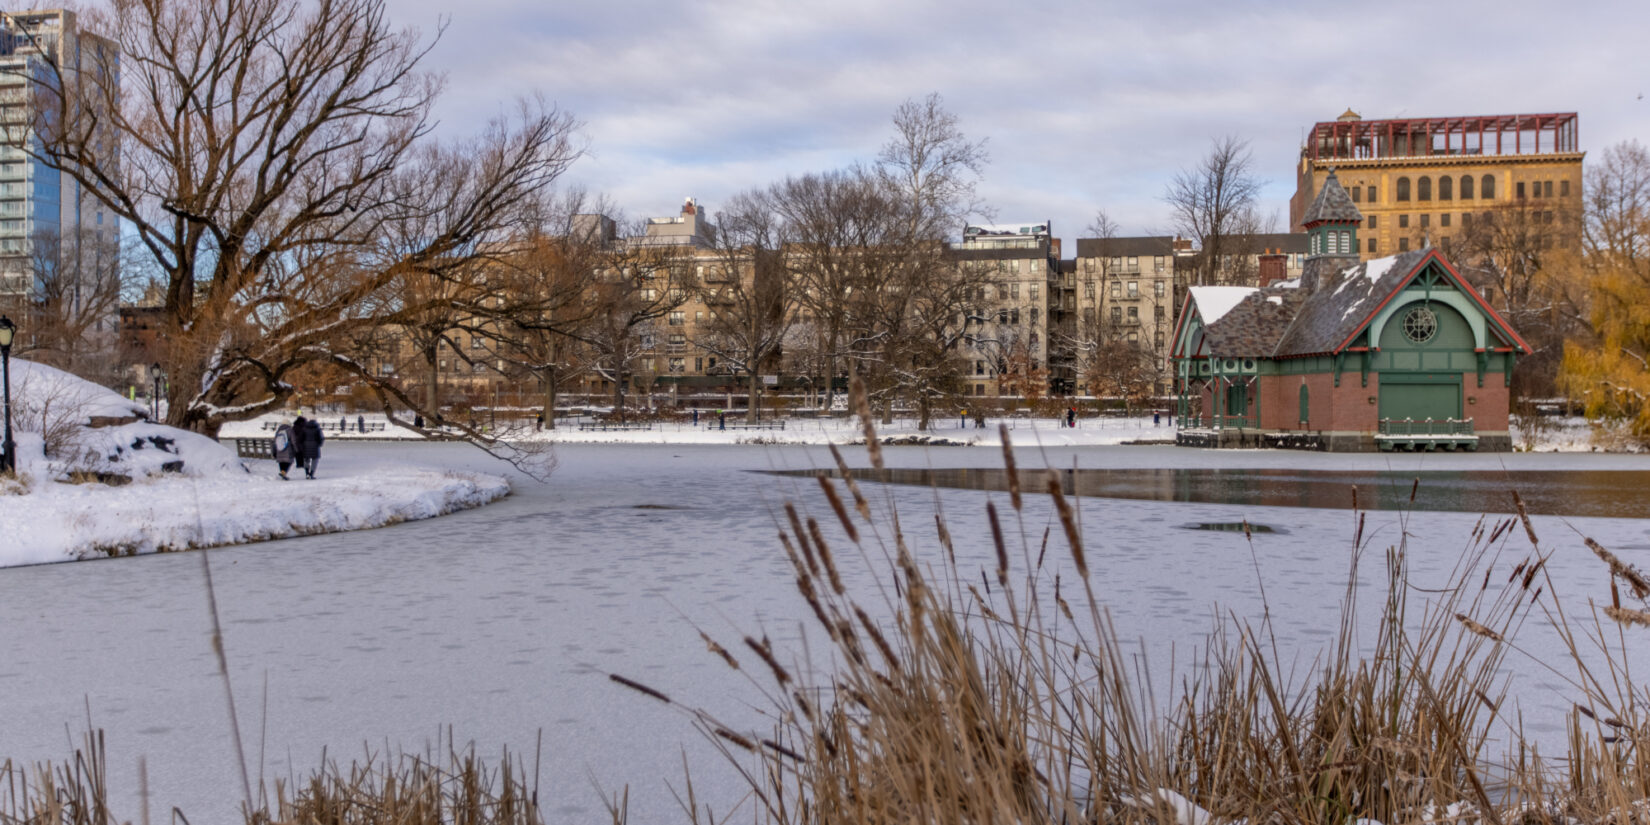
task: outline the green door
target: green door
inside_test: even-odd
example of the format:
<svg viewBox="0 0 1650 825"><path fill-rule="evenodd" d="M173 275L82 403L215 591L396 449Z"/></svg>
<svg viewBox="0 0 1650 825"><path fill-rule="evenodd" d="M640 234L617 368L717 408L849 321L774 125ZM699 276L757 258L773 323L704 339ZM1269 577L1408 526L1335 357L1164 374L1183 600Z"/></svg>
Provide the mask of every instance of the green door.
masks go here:
<svg viewBox="0 0 1650 825"><path fill-rule="evenodd" d="M1300 386L1299 393L1299 421L1303 427L1310 421L1309 412L1309 393L1308 386L1304 383Z"/></svg>
<svg viewBox="0 0 1650 825"><path fill-rule="evenodd" d="M1429 380L1416 376L1422 380L1383 376L1379 391L1379 417L1383 419L1401 420L1405 419L1428 420L1461 419L1461 385L1459 376L1450 376Z"/></svg>

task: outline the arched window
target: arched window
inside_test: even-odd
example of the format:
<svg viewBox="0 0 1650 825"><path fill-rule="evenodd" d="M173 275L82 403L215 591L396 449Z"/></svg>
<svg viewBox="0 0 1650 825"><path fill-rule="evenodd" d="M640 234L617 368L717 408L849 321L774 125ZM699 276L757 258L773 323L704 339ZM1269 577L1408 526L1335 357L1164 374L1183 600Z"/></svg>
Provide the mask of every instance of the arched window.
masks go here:
<svg viewBox="0 0 1650 825"><path fill-rule="evenodd" d="M1465 200L1469 200L1473 199L1474 179L1469 175L1463 175L1460 179L1461 199Z"/></svg>
<svg viewBox="0 0 1650 825"><path fill-rule="evenodd" d="M1453 178L1446 176L1439 178L1438 187L1438 194L1439 200L1452 200L1453 196Z"/></svg>
<svg viewBox="0 0 1650 825"><path fill-rule="evenodd" d="M1495 180L1492 175L1486 174L1481 177L1480 197L1486 199L1493 199L1495 196Z"/></svg>
<svg viewBox="0 0 1650 825"><path fill-rule="evenodd" d="M1419 178L1417 186L1417 199L1420 201L1430 201L1432 198L1432 183L1430 177L1424 176Z"/></svg>
<svg viewBox="0 0 1650 825"><path fill-rule="evenodd" d="M1401 202L1410 200L1410 180L1406 177L1401 177L1397 179L1396 188L1396 200Z"/></svg>

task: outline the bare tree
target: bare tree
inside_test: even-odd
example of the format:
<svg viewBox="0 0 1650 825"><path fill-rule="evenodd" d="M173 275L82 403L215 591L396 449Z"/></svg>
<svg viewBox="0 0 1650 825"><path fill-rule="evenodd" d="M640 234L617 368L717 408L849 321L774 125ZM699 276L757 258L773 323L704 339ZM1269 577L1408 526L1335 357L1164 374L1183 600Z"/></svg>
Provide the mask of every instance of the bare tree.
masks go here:
<svg viewBox="0 0 1650 825"><path fill-rule="evenodd" d="M56 229L38 229L29 239L30 286L28 308L30 357L82 376L108 383L118 378L118 362L114 357L116 329L121 301L133 284L132 270L126 266L118 238L110 233L81 228L63 232Z"/></svg>
<svg viewBox="0 0 1650 825"><path fill-rule="evenodd" d="M1225 256L1235 253L1227 239L1243 235L1246 216L1252 219L1261 184L1253 175L1253 161L1248 142L1232 136L1215 139L1209 152L1196 167L1179 171L1166 190L1163 200L1170 206L1175 228L1183 236L1200 240L1202 248L1194 283L1201 285L1220 283L1220 268Z"/></svg>
<svg viewBox="0 0 1650 825"><path fill-rule="evenodd" d="M1576 276L1580 261L1582 214L1565 202L1529 199L1498 205L1477 213L1462 213L1460 233L1449 239L1447 253L1534 350L1518 361L1513 374L1512 394L1516 400L1551 396L1556 390L1556 382L1565 342L1585 328L1579 285L1584 281ZM1435 237L1418 237L1417 247L1431 243ZM1446 231L1429 228L1422 232Z"/></svg>
<svg viewBox="0 0 1650 825"><path fill-rule="evenodd" d="M697 330L695 344L734 369L745 373L748 383L747 422L759 419L760 373L774 368L794 322L800 297L783 258L782 226L765 193L750 192L736 195L718 217L713 264L698 286L701 298L708 308L710 318Z"/></svg>
<svg viewBox="0 0 1650 825"><path fill-rule="evenodd" d="M412 31L391 29L384 0L112 0L107 13L84 21L114 46L71 67L57 64L50 82L37 84L34 156L71 175L126 224L166 283L164 333L171 342L171 423L214 433L220 423L280 407L294 391L288 378L312 363L329 363L372 385L389 411L427 406L339 350L361 330L413 320L424 308L411 302L451 303L451 289L402 289L407 280L455 281L461 293L476 283L478 269L519 243L534 197L578 157L572 117L541 100L529 100L487 125L476 138L444 145L432 142L430 108L442 85L419 66L431 45Z"/></svg>

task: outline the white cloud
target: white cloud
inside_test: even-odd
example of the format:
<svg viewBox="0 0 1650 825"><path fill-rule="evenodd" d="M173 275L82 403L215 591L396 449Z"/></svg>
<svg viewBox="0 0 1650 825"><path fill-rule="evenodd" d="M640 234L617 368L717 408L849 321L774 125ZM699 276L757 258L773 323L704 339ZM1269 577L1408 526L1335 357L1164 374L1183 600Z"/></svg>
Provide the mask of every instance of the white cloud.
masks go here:
<svg viewBox="0 0 1650 825"><path fill-rule="evenodd" d="M1234 135L1250 140L1270 213L1286 206L1301 137L1314 121L1332 119L1349 105L1369 118L1578 110L1584 149L1592 151L1650 131L1650 104L1635 97L1650 80L1622 70L1640 64L1638 37L1650 14L1638 4L1612 3L1562 9L1535 2L1386 3L1377 6L1289 3L1158 2L1149 4L1068 0L1031 5L913 0L657 2L541 3L524 0L477 0L458 8L425 0L397 0L392 10L399 21L432 30L440 14L454 14L430 60L451 82L439 109L444 131L458 135L516 95L540 91L583 119L594 154L571 177L612 196L633 214L667 214L689 193L715 207L736 191L873 156L889 132L888 117L901 100L939 91L971 137L989 137L993 162L981 187L1002 217L1051 218L1069 246L1098 208L1106 208L1127 233L1162 232L1170 226L1161 193L1176 169L1196 163L1215 136Z"/></svg>

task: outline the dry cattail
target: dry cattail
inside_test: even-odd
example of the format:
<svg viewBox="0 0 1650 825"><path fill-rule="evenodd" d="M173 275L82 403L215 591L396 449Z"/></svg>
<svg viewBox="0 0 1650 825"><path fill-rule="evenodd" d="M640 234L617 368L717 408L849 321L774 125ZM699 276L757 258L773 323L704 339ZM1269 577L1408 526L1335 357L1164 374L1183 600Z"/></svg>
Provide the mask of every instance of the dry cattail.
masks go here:
<svg viewBox="0 0 1650 825"><path fill-rule="evenodd" d="M999 519L994 503L988 501L986 507L997 557L997 577L1000 584L1006 587L1007 581L1008 562L1005 543Z"/></svg>
<svg viewBox="0 0 1650 825"><path fill-rule="evenodd" d="M843 584L838 574L832 555L816 520L811 517L806 521L818 555L834 592L841 596L844 592Z"/></svg>
<svg viewBox="0 0 1650 825"><path fill-rule="evenodd" d="M1636 610L1611 606L1606 606L1604 610L1605 614L1616 622L1625 625L1638 625L1650 627L1650 612Z"/></svg>
<svg viewBox="0 0 1650 825"><path fill-rule="evenodd" d="M937 511L934 516L937 531L937 535L942 547L946 550L948 560L951 565L955 566L956 560L954 547L951 536L943 518Z"/></svg>
<svg viewBox="0 0 1650 825"><path fill-rule="evenodd" d="M1086 580L1089 575L1081 535L1073 512L1063 493L1058 474L1051 470L1047 474L1047 487L1056 507L1060 521L1065 531L1078 574Z"/></svg>
<svg viewBox="0 0 1650 825"><path fill-rule="evenodd" d="M771 645L765 637L760 643L748 636L743 640L770 668L778 682L782 685L790 683L791 677L787 670L780 665L771 652Z"/></svg>
<svg viewBox="0 0 1650 825"><path fill-rule="evenodd" d="M869 520L871 517L868 502L862 493L844 459L835 444L828 445L830 452L838 467L839 472L855 502L855 508L861 517Z"/></svg>
<svg viewBox="0 0 1650 825"><path fill-rule="evenodd" d="M818 563L801 521L793 504L788 501L784 507L797 541L801 548L803 557L806 561L810 575L817 576L820 572Z"/></svg>
<svg viewBox="0 0 1650 825"><path fill-rule="evenodd" d="M1545 564L1546 558L1544 557L1538 559L1535 564L1531 565L1525 573L1522 583L1522 589L1528 590L1537 574Z"/></svg>
<svg viewBox="0 0 1650 825"><path fill-rule="evenodd" d="M726 649L714 641L705 633L702 630L699 635L706 644L708 649L713 653L719 656L732 668L736 670L739 669L739 664Z"/></svg>
<svg viewBox="0 0 1650 825"><path fill-rule="evenodd" d="M1608 565L1613 575L1625 581L1633 590L1636 597L1642 600L1650 595L1650 582L1634 568L1623 562L1613 554L1591 538L1584 538L1586 546Z"/></svg>
<svg viewBox="0 0 1650 825"><path fill-rule="evenodd" d="M754 744L747 738L723 727L715 727L714 734L748 751L755 752L756 748Z"/></svg>
<svg viewBox="0 0 1650 825"><path fill-rule="evenodd" d="M1471 632L1477 635L1499 642L1503 641L1502 635L1487 627L1460 613L1456 613L1455 618L1460 622Z"/></svg>
<svg viewBox="0 0 1650 825"><path fill-rule="evenodd" d="M819 474L817 479L831 507L838 518L850 540L856 543L859 541L857 530L850 518L844 505L829 478L823 474Z"/></svg>
<svg viewBox="0 0 1650 825"><path fill-rule="evenodd" d="M873 467L880 471L884 468L880 443L877 437L869 406L866 387L860 376L855 376L850 385L850 400L856 414L861 420L868 454Z"/></svg>
<svg viewBox="0 0 1650 825"><path fill-rule="evenodd" d="M1006 476L1012 506L1017 512L1021 510L1022 504L1020 482L1009 433L1009 427L1005 424L999 424L999 431L1004 460Z"/></svg>
<svg viewBox="0 0 1650 825"><path fill-rule="evenodd" d="M807 761L804 757L770 739L762 739L761 743L771 750L787 757L795 761L803 763Z"/></svg>
<svg viewBox="0 0 1650 825"><path fill-rule="evenodd" d="M1516 490L1512 490L1511 493L1519 519L1522 523L1532 546L1538 546L1538 540L1532 524L1528 516L1527 510L1520 496Z"/></svg>
<svg viewBox="0 0 1650 825"><path fill-rule="evenodd" d="M897 672L900 670L900 664L891 647L875 624L861 607L855 606L855 612L861 624L891 669Z"/></svg>
<svg viewBox="0 0 1650 825"><path fill-rule="evenodd" d="M616 674L609 674L610 680L668 704L672 704L671 700L663 693L640 683Z"/></svg>

